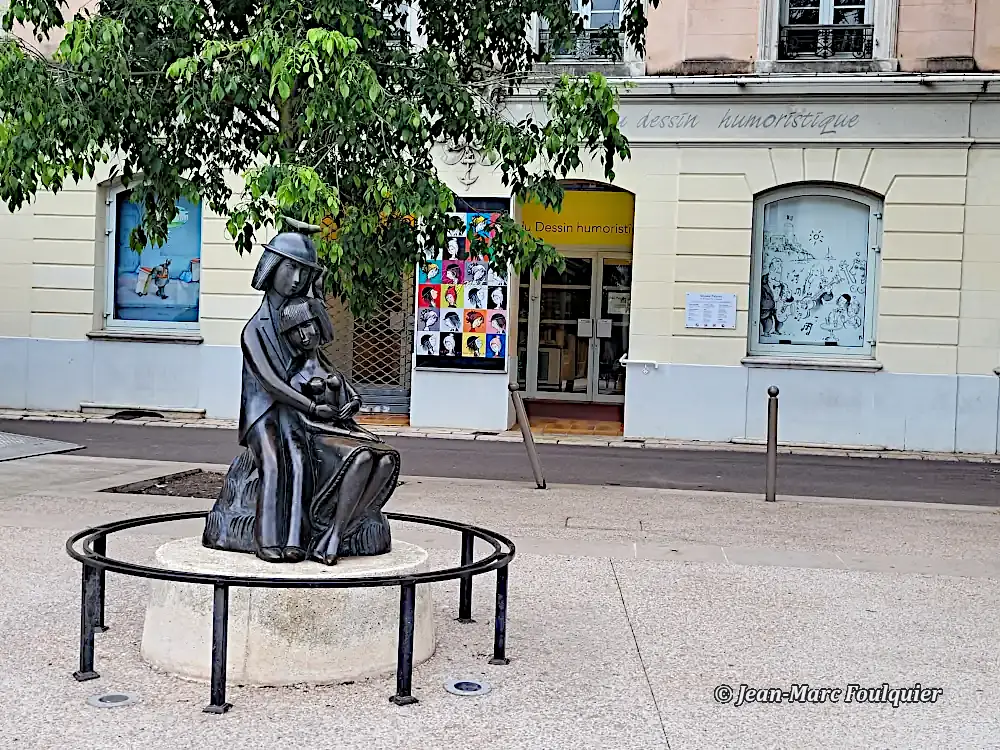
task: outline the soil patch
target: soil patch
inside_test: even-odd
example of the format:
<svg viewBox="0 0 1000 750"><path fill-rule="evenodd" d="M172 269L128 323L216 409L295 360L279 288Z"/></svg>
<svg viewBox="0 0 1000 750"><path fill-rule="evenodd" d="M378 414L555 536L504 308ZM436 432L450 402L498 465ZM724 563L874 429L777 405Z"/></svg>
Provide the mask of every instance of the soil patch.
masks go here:
<svg viewBox="0 0 1000 750"><path fill-rule="evenodd" d="M224 474L197 469L107 489L103 492L151 495L158 495L212 499L217 499L222 489L224 478Z"/></svg>

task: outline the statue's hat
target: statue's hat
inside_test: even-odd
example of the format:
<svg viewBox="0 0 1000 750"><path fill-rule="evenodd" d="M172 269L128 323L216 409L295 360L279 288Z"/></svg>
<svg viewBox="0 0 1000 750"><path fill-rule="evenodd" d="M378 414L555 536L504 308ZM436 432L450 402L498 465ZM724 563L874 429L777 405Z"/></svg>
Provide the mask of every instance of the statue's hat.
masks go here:
<svg viewBox="0 0 1000 750"><path fill-rule="evenodd" d="M282 232L263 245L265 249L306 266L318 270L323 270L319 263L316 249L311 239L307 236L298 232Z"/></svg>

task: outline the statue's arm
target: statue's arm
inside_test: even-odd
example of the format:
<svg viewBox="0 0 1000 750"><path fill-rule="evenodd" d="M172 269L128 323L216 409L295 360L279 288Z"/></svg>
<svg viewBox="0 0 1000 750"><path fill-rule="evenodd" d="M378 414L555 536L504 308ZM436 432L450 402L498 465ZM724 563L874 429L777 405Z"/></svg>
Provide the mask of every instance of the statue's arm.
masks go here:
<svg viewBox="0 0 1000 750"><path fill-rule="evenodd" d="M245 330L243 338L243 352L247 365L266 391L278 402L302 412L310 415L314 413L314 403L306 397L289 386L278 374L271 364L261 340L259 330Z"/></svg>

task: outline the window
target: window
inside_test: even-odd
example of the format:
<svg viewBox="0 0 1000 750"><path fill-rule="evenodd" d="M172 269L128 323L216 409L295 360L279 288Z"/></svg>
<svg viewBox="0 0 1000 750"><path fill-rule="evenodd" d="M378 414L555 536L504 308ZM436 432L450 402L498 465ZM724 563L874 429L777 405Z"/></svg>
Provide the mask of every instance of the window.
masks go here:
<svg viewBox="0 0 1000 750"><path fill-rule="evenodd" d="M749 348L751 354L822 356L872 356L873 318L877 257L881 219L881 201L858 191L831 187L803 186L777 190L760 197L755 205Z"/></svg>
<svg viewBox="0 0 1000 750"><path fill-rule="evenodd" d="M543 25L539 31L540 52L550 51L553 56L577 59L596 59L622 56L622 39L613 32L620 28L621 0L586 0L585 4L579 0L571 0L574 12L582 16L584 31L570 45L553 46L547 28Z"/></svg>
<svg viewBox="0 0 1000 750"><path fill-rule="evenodd" d="M836 58L871 59L873 54L874 27L872 17L872 0L783 0L779 40L779 59L817 58L821 59Z"/></svg>
<svg viewBox="0 0 1000 750"><path fill-rule="evenodd" d="M175 217L170 226L167 241L160 247L148 245L139 253L131 249L129 242L131 232L142 220L144 207L131 201L131 191L120 187L111 191L108 208L108 261L106 323L107 328L132 328L162 330L197 329L199 320L201 233L202 218L201 205L182 199L178 202Z"/></svg>

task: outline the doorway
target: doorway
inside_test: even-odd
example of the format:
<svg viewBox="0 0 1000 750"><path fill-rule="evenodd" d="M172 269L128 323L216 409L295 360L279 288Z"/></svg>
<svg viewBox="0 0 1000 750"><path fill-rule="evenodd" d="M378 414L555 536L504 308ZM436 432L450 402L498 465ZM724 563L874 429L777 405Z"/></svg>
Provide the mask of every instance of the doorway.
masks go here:
<svg viewBox="0 0 1000 750"><path fill-rule="evenodd" d="M549 268L538 278L526 270L520 277L518 316L518 382L528 399L585 404L605 404L618 414L625 395L625 369L620 363L628 344L632 260L630 253L620 250L588 249L563 252L566 262L565 271Z"/></svg>

